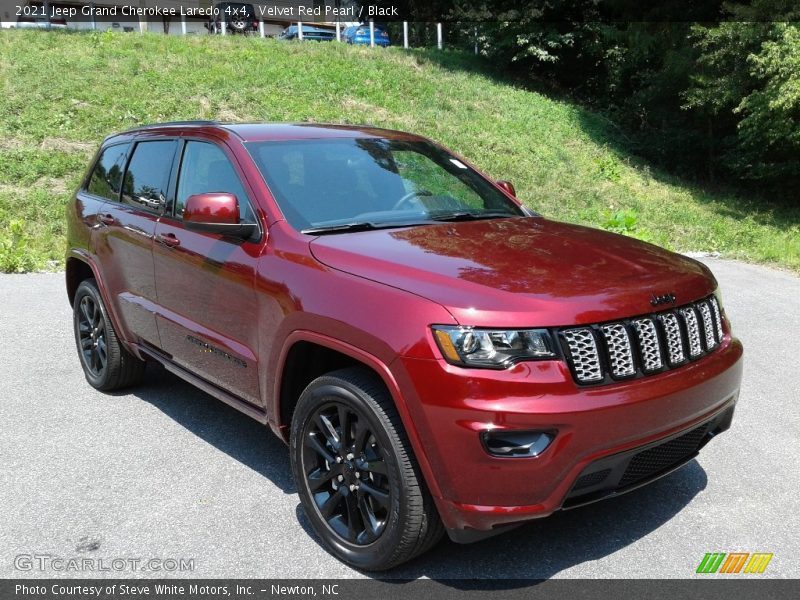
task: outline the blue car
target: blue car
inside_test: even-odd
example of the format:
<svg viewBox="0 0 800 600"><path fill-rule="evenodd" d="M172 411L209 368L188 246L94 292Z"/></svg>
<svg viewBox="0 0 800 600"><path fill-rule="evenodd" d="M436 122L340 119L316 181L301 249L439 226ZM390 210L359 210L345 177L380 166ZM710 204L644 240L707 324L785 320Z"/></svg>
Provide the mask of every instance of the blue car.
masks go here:
<svg viewBox="0 0 800 600"><path fill-rule="evenodd" d="M342 40L350 44L363 45L370 45L370 29L368 24L346 27L342 33ZM374 30L375 45L385 47L391 45L389 34L383 26L375 25Z"/></svg>

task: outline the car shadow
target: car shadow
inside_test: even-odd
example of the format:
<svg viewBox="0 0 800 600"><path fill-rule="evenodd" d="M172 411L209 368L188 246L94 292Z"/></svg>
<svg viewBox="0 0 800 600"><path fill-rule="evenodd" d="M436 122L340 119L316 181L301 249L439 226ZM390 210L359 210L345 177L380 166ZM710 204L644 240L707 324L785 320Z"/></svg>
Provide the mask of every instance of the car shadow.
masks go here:
<svg viewBox="0 0 800 600"><path fill-rule="evenodd" d="M362 572L364 576L387 581L403 581L430 578L450 587L468 589L485 588L479 580L491 580L488 587L505 589L533 585L577 565L609 556L653 532L676 516L707 484L706 472L694 459L682 469L641 489L615 499L552 515L493 538L469 545L455 544L446 537L429 552L385 574ZM286 446L264 426L166 371L161 365L149 364L146 383L136 389L134 395L155 407L206 442L268 479L286 494L296 494ZM296 511L298 524L316 543L321 544L298 501Z"/></svg>
<svg viewBox="0 0 800 600"><path fill-rule="evenodd" d="M292 477L287 447L269 428L177 377L156 363L148 363L145 382L130 393L152 405L203 440L268 479L284 493L293 494L296 490Z"/></svg>
<svg viewBox="0 0 800 600"><path fill-rule="evenodd" d="M453 586L471 589L469 581L447 581L453 578L507 580L500 587L520 587L537 583L523 580L544 580L572 567L609 556L655 531L676 516L707 484L707 475L698 462L693 460L680 470L643 488L617 498L558 513L544 519L534 521L510 532L470 545L455 544L446 538L429 553L391 572L391 578L415 579L425 577Z"/></svg>

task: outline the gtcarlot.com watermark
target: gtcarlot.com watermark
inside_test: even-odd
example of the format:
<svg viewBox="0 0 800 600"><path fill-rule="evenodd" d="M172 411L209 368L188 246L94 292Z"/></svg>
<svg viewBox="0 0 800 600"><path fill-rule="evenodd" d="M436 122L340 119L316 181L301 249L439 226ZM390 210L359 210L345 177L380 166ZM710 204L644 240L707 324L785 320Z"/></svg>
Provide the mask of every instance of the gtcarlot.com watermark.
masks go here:
<svg viewBox="0 0 800 600"><path fill-rule="evenodd" d="M195 558L152 558L130 557L97 558L87 557L65 557L46 554L19 554L14 559L14 568L19 571L84 572L190 572L195 570Z"/></svg>

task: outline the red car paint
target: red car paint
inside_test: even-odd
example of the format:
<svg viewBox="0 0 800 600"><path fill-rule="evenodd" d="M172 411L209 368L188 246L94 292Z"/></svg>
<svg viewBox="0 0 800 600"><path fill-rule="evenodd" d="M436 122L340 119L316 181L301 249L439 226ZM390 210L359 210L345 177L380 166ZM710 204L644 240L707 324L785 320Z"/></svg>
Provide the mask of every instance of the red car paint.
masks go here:
<svg viewBox="0 0 800 600"><path fill-rule="evenodd" d="M168 369L266 424L286 440L285 395L281 395L288 355L300 342L322 346L371 368L383 379L396 404L428 486L453 537L547 515L560 508L581 471L593 461L685 431L734 407L742 373L742 348L726 324L720 346L701 359L663 373L597 386L578 386L563 359L520 362L500 371L449 365L432 336L431 325L538 328L600 323L653 313L652 295L675 294L679 306L714 294L718 285L707 267L694 260L633 239L535 216L320 236L302 234L289 225L246 148L245 142L354 137L419 140L411 134L337 125L221 125L210 123L186 123L147 127L108 138L102 148L119 142L150 139L203 140L217 145L231 161L253 205L262 234L236 244L226 242L221 235L189 230L179 218L149 213L78 191L69 209L67 281L70 300L81 277L94 275L119 335L135 356L162 361ZM489 455L479 442L479 432L497 428L557 430L552 446L536 458L508 459ZM511 199L512 186L497 186Z"/></svg>

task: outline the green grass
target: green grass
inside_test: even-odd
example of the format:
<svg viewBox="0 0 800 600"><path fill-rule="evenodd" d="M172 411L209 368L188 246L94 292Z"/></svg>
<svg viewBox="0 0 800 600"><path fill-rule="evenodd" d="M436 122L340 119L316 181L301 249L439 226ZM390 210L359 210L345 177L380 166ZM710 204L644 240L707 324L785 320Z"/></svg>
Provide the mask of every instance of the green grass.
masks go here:
<svg viewBox="0 0 800 600"><path fill-rule="evenodd" d="M0 128L0 270L13 271L60 267L64 248L64 205L81 176L90 156L104 136L138 124L177 119L205 119L363 123L408 130L432 137L461 153L494 177L513 180L524 203L552 218L604 227L639 237L678 251L717 251L729 257L774 264L800 271L800 209L689 185L651 169L625 152L619 133L604 118L573 104L527 90L492 75L489 66L457 53L431 50L373 49L334 44L284 43L272 40L102 33L70 33L3 30L0 34Z"/></svg>

